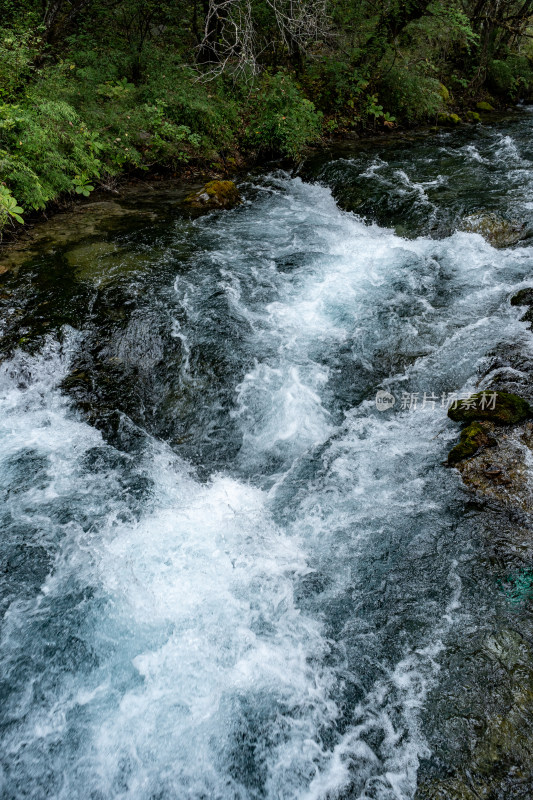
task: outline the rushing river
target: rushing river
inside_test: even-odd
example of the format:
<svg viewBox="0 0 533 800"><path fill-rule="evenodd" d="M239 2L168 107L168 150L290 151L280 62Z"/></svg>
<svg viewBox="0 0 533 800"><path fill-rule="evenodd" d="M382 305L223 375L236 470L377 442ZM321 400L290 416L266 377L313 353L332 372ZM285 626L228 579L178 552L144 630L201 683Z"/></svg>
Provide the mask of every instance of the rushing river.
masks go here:
<svg viewBox="0 0 533 800"><path fill-rule="evenodd" d="M407 800L414 797L421 772L436 779L461 765L471 727L451 738L443 718L467 718L480 703L476 669L460 673L485 635L512 626L531 630L528 607L512 607L499 587L499 567L488 558L478 525L479 509L469 501L457 472L442 465L459 432L445 414L449 395L489 385L491 358L511 347L531 350L532 336L508 298L532 281L532 240L498 251L477 234L457 231L463 216L482 209L533 224L533 144L529 112L493 126L347 147L306 163L298 176L277 171L249 176L240 186L245 202L234 210L190 219L172 191L138 193L55 221L0 279L0 494L3 623L0 645L1 796L7 800L258 800ZM455 712L453 686L467 682L473 703ZM376 391L392 392L397 402L387 411L376 407Z"/></svg>

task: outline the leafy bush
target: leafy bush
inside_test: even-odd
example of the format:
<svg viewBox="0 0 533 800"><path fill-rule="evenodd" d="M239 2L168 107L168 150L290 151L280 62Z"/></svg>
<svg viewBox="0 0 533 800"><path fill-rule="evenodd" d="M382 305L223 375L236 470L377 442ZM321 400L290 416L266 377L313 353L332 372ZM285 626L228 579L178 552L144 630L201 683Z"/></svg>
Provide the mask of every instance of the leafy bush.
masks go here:
<svg viewBox="0 0 533 800"><path fill-rule="evenodd" d="M265 74L259 85L252 94L249 103L249 119L245 135L246 144L255 149L282 155L296 159L300 158L306 145L318 140L321 132L322 114L316 110L312 102L304 98L296 84L290 76L282 71L273 75Z"/></svg>
<svg viewBox="0 0 533 800"><path fill-rule="evenodd" d="M406 30L411 36L416 31L419 37L425 44L429 54L435 61L442 57L446 57L452 48L463 47L468 53L479 44L479 35L472 29L472 24L461 3L456 0L434 0L427 6L427 13L418 20L409 24Z"/></svg>
<svg viewBox="0 0 533 800"><path fill-rule="evenodd" d="M496 95L504 96L513 94L515 87L515 82L514 77L509 65L500 60L493 60L489 67L487 77L487 85L491 92Z"/></svg>
<svg viewBox="0 0 533 800"><path fill-rule="evenodd" d="M187 125L180 125L170 120L173 109L169 108L168 103L159 100L152 105L147 103L138 108L132 118L138 129L145 132L145 150L144 155L161 162L174 166L189 161L192 156L200 152L202 141L200 135L193 133Z"/></svg>
<svg viewBox="0 0 533 800"><path fill-rule="evenodd" d="M29 30L18 32L5 28L0 28L0 100L11 100L15 98L17 90L28 80L33 69L33 62L35 55L35 47L38 42L38 38L34 41Z"/></svg>
<svg viewBox="0 0 533 800"><path fill-rule="evenodd" d="M411 123L425 121L435 117L442 110L444 103L440 82L435 78L421 74L407 66L403 67L393 66L386 72L380 83L380 97L388 108L399 117Z"/></svg>
<svg viewBox="0 0 533 800"><path fill-rule="evenodd" d="M23 224L23 219L21 216L24 212L22 208L18 206L16 199L12 195L8 188L4 185L0 184L0 239L1 237L1 231L8 221L15 220L21 224Z"/></svg>
<svg viewBox="0 0 533 800"><path fill-rule="evenodd" d="M490 91L495 95L516 99L521 96L530 94L533 88L533 70L529 61L525 56L513 55L504 60L494 60L490 63L487 76L487 85Z"/></svg>
<svg viewBox="0 0 533 800"><path fill-rule="evenodd" d="M350 118L357 122L358 118L355 112L359 105L363 94L369 83L368 69L355 68L350 62L331 55L325 57L312 62L309 67L303 81L307 94L313 97L316 104L321 110L328 114L340 115L343 119L344 124L349 123Z"/></svg>
<svg viewBox="0 0 533 800"><path fill-rule="evenodd" d="M117 59L106 69L89 57L87 64L81 61L84 53L78 54L74 68L67 63L48 68L40 83L40 90L48 96L59 97L75 107L79 115L91 130L99 132L102 165L107 172L117 173L129 167L140 168L158 163L173 167L194 158L205 158L235 146L235 138L240 122L237 103L226 95L222 80L206 85L198 80L198 75L175 58L149 49L146 58L146 71L143 82L136 86L117 72Z"/></svg>
<svg viewBox="0 0 533 800"><path fill-rule="evenodd" d="M65 102L34 98L32 105L0 105L0 174L18 199L26 206L36 209L44 207L46 203L61 193L72 190L74 176L83 173L88 177L99 176L100 162L97 156L94 139L73 108Z"/></svg>
<svg viewBox="0 0 533 800"><path fill-rule="evenodd" d="M140 92L141 98L151 106L164 100L166 118L175 125L188 127L192 133L201 137L201 146L205 151L218 150L235 145L235 139L240 123L240 106L242 99L238 87L231 85L227 89L222 77L206 83L199 80L198 74L175 57L166 56L162 57L161 53L149 51L146 77Z"/></svg>
<svg viewBox="0 0 533 800"><path fill-rule="evenodd" d="M531 96L533 93L533 65L531 60L524 55L515 54L511 54L507 57L506 62L510 68L516 83L518 96Z"/></svg>

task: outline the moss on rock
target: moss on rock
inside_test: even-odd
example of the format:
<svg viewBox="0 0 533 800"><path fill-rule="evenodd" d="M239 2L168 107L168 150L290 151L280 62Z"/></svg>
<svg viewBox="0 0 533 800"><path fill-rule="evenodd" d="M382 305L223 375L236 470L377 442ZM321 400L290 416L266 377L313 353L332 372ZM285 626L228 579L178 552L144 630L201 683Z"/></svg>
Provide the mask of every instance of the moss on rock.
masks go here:
<svg viewBox="0 0 533 800"><path fill-rule="evenodd" d="M497 441L489 435L489 429L486 423L474 421L469 424L461 433L459 443L453 447L448 456L448 465L454 465L463 460L474 456L479 449L483 447L494 446Z"/></svg>
<svg viewBox="0 0 533 800"><path fill-rule="evenodd" d="M514 424L522 422L532 415L532 409L527 401L517 395L500 391L483 391L475 394L458 402L456 407L451 407L448 411L448 416L455 422L469 422L479 420L485 420L500 424Z"/></svg>
<svg viewBox="0 0 533 800"><path fill-rule="evenodd" d="M481 447L474 455L453 464L461 474L464 485L479 498L490 502L492 509L498 507L502 513L509 514L516 520L524 514L530 516L533 509L533 494L530 483L530 471L529 464L533 448L533 422L527 421L518 425L506 426L483 422L494 441L494 447ZM530 524L512 524L504 534L498 535L497 546L500 553L508 553L513 561L520 551L520 558L524 557L528 565L533 563L533 543L530 532ZM494 531L493 520L491 518L489 538L493 544L492 535Z"/></svg>
<svg viewBox="0 0 533 800"><path fill-rule="evenodd" d="M242 199L234 182L226 180L214 180L208 182L199 190L188 195L186 199L187 203L194 208L201 208L205 209L218 208L231 208L241 203Z"/></svg>
<svg viewBox="0 0 533 800"><path fill-rule="evenodd" d="M454 126L460 124L462 120L456 113L441 113L438 117L438 121L440 125L450 126Z"/></svg>
<svg viewBox="0 0 533 800"><path fill-rule="evenodd" d="M495 110L494 108L489 102L485 101L481 101L477 103L476 107L478 111L489 112L494 112Z"/></svg>
<svg viewBox="0 0 533 800"><path fill-rule="evenodd" d="M439 83L439 92L442 98L445 103L448 103L450 99L450 93L446 86L442 83Z"/></svg>

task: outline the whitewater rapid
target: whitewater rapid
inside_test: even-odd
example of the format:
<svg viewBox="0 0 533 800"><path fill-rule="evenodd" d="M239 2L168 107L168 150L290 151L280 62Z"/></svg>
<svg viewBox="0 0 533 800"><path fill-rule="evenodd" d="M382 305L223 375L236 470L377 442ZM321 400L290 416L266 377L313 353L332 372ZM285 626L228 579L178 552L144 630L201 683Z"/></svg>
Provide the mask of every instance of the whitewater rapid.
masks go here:
<svg viewBox="0 0 533 800"><path fill-rule="evenodd" d="M328 185L277 173L242 185L246 203L234 211L176 224L161 252L166 276L172 274L182 240L193 237L194 247L162 287L156 311L179 368L169 361L174 386L169 415L177 426L166 438L152 422L143 426L119 408L120 445L87 420L62 388L83 345L83 332L64 326L60 337L48 334L37 353L20 349L0 366L0 484L6 567L1 641L3 752L0 788L5 799L251 800L408 799L414 797L420 760L431 753L420 718L429 689L438 682L440 655L452 631L471 617L460 570L469 543L455 535L461 514L459 478L442 464L457 434L441 398L479 388L479 372L496 346L530 337L507 298L527 279L533 260L528 244L497 252L477 234L455 232L438 239L426 234L408 238L339 208ZM431 224L439 205L425 194L428 184L395 167L394 186L417 196ZM133 346L132 324L121 329L121 358L149 358L137 325ZM482 157L523 159L502 136ZM397 403L384 413L375 406L378 389L393 393ZM379 160L364 178L375 181L383 166ZM468 148L461 157L481 163ZM429 182L436 193L446 180Z"/></svg>

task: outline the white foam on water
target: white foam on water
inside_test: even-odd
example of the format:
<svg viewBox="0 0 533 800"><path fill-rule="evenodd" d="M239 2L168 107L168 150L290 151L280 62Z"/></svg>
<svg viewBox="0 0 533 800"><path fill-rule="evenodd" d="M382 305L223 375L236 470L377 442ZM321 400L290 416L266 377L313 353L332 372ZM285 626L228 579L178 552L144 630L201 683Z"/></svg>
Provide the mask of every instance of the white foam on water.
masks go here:
<svg viewBox="0 0 533 800"><path fill-rule="evenodd" d="M513 137L509 135L498 135L495 147L495 155L505 161L510 165L515 163L517 164L526 166L526 163L522 158L517 144Z"/></svg>
<svg viewBox="0 0 533 800"><path fill-rule="evenodd" d="M329 646L321 634L321 623L300 613L294 601L294 581L309 571L298 538L288 536L271 521L263 492L223 476L215 476L208 485L199 484L168 448L153 442L142 465L156 485L153 507L136 523L120 521L124 507L118 494L95 530L72 522L62 525L47 515L50 501L85 491L88 512L99 489L104 497L116 474L80 477L80 462L92 448L103 445L100 434L69 414L65 400L50 387L59 364L52 358L53 367L25 389L4 385L4 456L9 457L28 448L47 457L47 486L43 492L27 491L23 503L57 542L54 565L35 598L12 604L7 613L3 639L4 665L19 657L21 626L40 618L71 592L77 582L97 593L77 634L88 641L98 657L98 665L80 682L58 673L57 684L46 700L12 710L21 717L17 734L8 742L9 756L21 772L32 767L26 759L24 741L32 748L50 748L48 764L62 784L53 792L56 797L118 796L147 797L162 788L165 797L248 796L244 788L227 772L235 737L240 735L239 700L249 697L253 707L273 701L277 706L271 728L306 761L307 742L321 725L331 724L337 713L330 691L335 675L321 664ZM69 763L64 751L54 754L54 749L72 735L73 719L79 716L85 744ZM297 706L302 721L287 731L282 717ZM35 790L28 784L29 793L41 797L37 773ZM6 423L10 410L16 425ZM273 716L268 705L262 713Z"/></svg>
<svg viewBox="0 0 533 800"><path fill-rule="evenodd" d="M378 157L372 163L366 170L361 173L361 177L370 178L375 177L375 173L380 169L387 166L387 162L382 159ZM349 159L347 163L350 163Z"/></svg>
<svg viewBox="0 0 533 800"><path fill-rule="evenodd" d="M460 617L460 584L453 559L444 564L443 607L410 611L418 633L408 640L389 642L396 654L387 661L384 644L397 613L393 607L371 624L360 609L367 599L368 567L379 566L381 540L398 547L405 540L426 559L434 532L446 523L446 489L436 490L435 468L444 447L435 432L454 437L441 405L423 412L395 410L380 416L371 398L340 414L332 405L332 385L341 370L330 357L343 347L368 369L395 350L404 356L396 381L410 391L419 391L421 378L462 389L494 342L493 320L497 312L500 338L524 333L514 310L501 310L506 289L523 279L526 254L497 252L476 235L461 233L439 242L425 238L409 241L338 210L328 189L278 176L257 204L243 207L219 223L210 261L232 312L250 323L247 344L255 363L235 386L233 415L242 436L238 473L216 473L205 484L166 446L147 437L141 456L124 456L134 474L150 483L142 510L133 509L114 455L98 433L75 415L56 387L68 367L68 352L51 349L33 360L22 357L2 367L1 471L12 457L29 449L47 460L41 488L27 487L11 508L23 520L34 519L49 538L52 564L37 590L11 603L1 644L7 675L14 675L26 649L36 668L7 711L16 723L6 740L13 773L4 776L4 790L12 792L20 775L28 797L42 798L44 785L52 798L202 799L265 798L327 800L349 791L351 797L408 800L414 796L419 759L428 752L420 726L420 710L438 671L438 656L449 628ZM34 638L36 626L67 613L68 600L81 592L74 632L88 654L70 670L52 653L43 661ZM203 286L181 277L176 283L186 321L174 327L189 359ZM301 481L284 518L278 507L288 479L320 447L320 469ZM309 261L294 273L277 269L276 258L305 250ZM340 702L350 680L361 690L346 709ZM86 467L95 450L109 457L96 472ZM320 579L317 606L312 591L301 601L302 585ZM71 499L80 511L78 518L59 513ZM386 594L387 569L375 591ZM274 481L266 487L254 478L263 473Z"/></svg>
<svg viewBox="0 0 533 800"><path fill-rule="evenodd" d="M469 158L475 162L488 164L490 162L482 156L479 152L478 148L474 144L469 144L461 148L462 152Z"/></svg>

